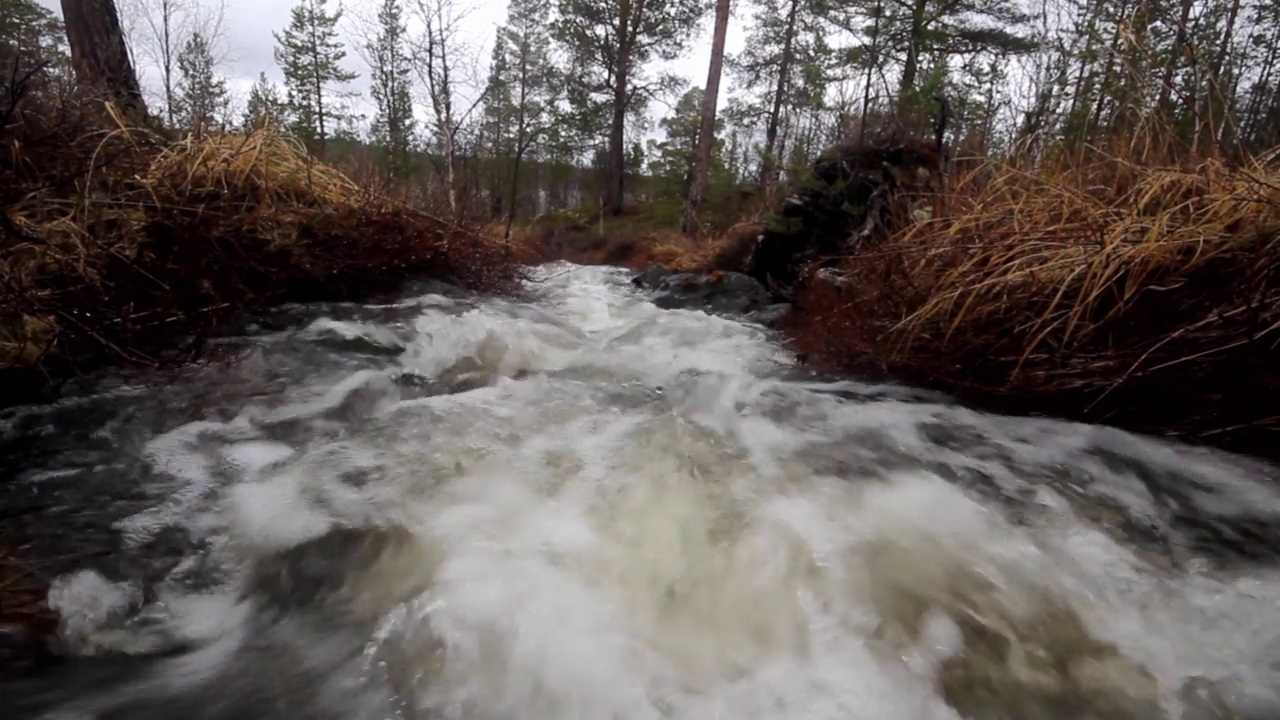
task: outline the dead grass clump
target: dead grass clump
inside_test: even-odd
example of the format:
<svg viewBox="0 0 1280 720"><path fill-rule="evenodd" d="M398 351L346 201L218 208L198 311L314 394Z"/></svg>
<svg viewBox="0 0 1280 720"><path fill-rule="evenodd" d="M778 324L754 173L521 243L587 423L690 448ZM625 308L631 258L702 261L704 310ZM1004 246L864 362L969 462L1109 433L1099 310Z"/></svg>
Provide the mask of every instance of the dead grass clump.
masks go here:
<svg viewBox="0 0 1280 720"><path fill-rule="evenodd" d="M520 276L510 248L475 229L366 191L339 172L310 158L299 144L269 130L167 141L145 132L119 127L60 146L16 143L0 164L0 179L23 191L5 193L2 218L6 219L0 263L0 367L63 369L108 358L154 363L154 349L172 345L179 334L201 337L235 313L285 300L342 299L386 290L411 277L433 276L477 290L510 290Z"/></svg>
<svg viewBox="0 0 1280 720"><path fill-rule="evenodd" d="M800 344L826 361L852 368L881 370L908 380L948 389L972 400L1250 447L1274 445L1280 420L1280 204L1280 157L1274 154L1234 167L1213 159L1189 166L1153 165L1100 154L1090 160L1030 170L1013 163L989 163L953 183L953 189L938 200L939 217L918 221L875 246L809 278L794 331Z"/></svg>
<svg viewBox="0 0 1280 720"><path fill-rule="evenodd" d="M626 267L638 272L659 263L676 272L706 273L716 271L745 272L757 241L763 231L763 224L759 222L741 222L719 237L707 238L690 237L673 229L650 229L632 226L623 221L606 224L605 234L601 236L598 228L585 226L569 230L561 230L549 235L534 229L525 229L527 245L544 249L536 255L541 259L558 258L581 264L599 264Z"/></svg>

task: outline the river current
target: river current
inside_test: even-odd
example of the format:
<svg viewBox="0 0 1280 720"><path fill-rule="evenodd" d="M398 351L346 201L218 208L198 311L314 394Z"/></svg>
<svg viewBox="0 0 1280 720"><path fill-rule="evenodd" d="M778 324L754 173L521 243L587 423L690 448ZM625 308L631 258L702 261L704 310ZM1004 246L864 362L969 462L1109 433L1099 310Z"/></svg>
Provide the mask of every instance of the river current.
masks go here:
<svg viewBox="0 0 1280 720"><path fill-rule="evenodd" d="M864 718L870 720L1273 720L1280 713L1280 471L1264 463L1095 426L984 414L911 389L818 377L801 369L768 330L733 319L654 306L622 270L555 264L538 268L529 300L492 300L423 288L392 304L295 307L223 341L228 359L147 384L120 380L50 406L19 408L0 416L0 443L26 468L0 484L0 518L40 547L66 543L112 548L56 576L48 599L61 618L59 641L81 658L41 677L0 684L0 715L6 718L607 720Z"/></svg>

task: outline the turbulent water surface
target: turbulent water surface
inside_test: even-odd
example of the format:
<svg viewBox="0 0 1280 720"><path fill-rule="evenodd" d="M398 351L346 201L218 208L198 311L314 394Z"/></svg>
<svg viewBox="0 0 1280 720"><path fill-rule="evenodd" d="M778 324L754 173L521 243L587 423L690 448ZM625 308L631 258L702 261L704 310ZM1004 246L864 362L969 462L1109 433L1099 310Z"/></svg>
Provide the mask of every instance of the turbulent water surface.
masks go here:
<svg viewBox="0 0 1280 720"><path fill-rule="evenodd" d="M1098 427L984 415L917 392L807 377L764 329L694 311L657 309L616 270L554 265L542 268L532 302L485 301L426 289L394 305L296 308L228 343L237 360L193 370L161 386L120 382L48 407L18 409L0 417L0 443L15 476L0 485L0 518L40 547L73 545L93 562L56 578L49 600L61 616L60 640L84 659L37 678L0 685L5 718L414 718L505 719L812 718L1028 720L1270 720L1280 716L1280 490L1273 467Z"/></svg>

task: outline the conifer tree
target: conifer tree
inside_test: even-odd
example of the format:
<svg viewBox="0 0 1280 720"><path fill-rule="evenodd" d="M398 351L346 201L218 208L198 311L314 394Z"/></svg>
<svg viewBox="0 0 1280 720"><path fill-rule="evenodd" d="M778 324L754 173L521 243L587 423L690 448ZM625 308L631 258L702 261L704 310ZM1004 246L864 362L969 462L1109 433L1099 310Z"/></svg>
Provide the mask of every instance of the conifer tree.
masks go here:
<svg viewBox="0 0 1280 720"><path fill-rule="evenodd" d="M572 79L582 97L602 100L608 111L605 204L612 215L622 214L624 207L624 182L626 167L626 124L629 115L650 96L666 87L667 83L653 81L646 76L647 65L654 60L674 60L684 51L707 7L701 0L649 0L645 3L626 0L557 0L559 17L553 25L554 35L568 51L574 66Z"/></svg>
<svg viewBox="0 0 1280 720"><path fill-rule="evenodd" d="M214 59L208 43L202 34L196 32L190 37L177 58L178 78L175 100L176 119L187 128L200 131L213 127L226 112L229 102L226 82L214 72Z"/></svg>
<svg viewBox="0 0 1280 720"><path fill-rule="evenodd" d="M378 28L377 35L368 45L368 56L371 69L371 93L376 109L371 129L372 140L385 152L388 173L394 177L406 177L411 169L411 156L415 142L416 132L411 93L411 70L406 43L406 31L401 0L383 0L377 16Z"/></svg>
<svg viewBox="0 0 1280 720"><path fill-rule="evenodd" d="M279 127L285 108L284 102L277 87L267 79L265 73L261 73L250 89L243 120L243 124L246 129L251 129L269 126Z"/></svg>
<svg viewBox="0 0 1280 720"><path fill-rule="evenodd" d="M497 33L486 102L486 123L495 127L494 147L510 164L507 177L509 183L507 221L508 233L516 213L522 163L533 149L543 140L555 119L554 110L562 94L563 75L554 65L552 54L552 39L549 29L551 8L545 0L510 0L506 24Z"/></svg>
<svg viewBox="0 0 1280 720"><path fill-rule="evenodd" d="M330 13L326 11L327 0L301 0L292 10L290 23L283 33L276 33L275 59L282 69L285 78L286 102L292 132L304 141L315 146L323 153L328 139L341 123L343 112L335 97L342 85L356 79L359 74L344 69L341 64L347 53L338 36L336 27L343 14L340 6Z"/></svg>

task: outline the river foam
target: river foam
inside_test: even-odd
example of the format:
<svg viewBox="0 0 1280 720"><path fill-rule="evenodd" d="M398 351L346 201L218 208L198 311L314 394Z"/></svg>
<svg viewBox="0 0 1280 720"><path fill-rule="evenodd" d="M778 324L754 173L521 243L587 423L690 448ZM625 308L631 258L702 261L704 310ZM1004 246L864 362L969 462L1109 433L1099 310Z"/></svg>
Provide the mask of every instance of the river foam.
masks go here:
<svg viewBox="0 0 1280 720"><path fill-rule="evenodd" d="M657 309L616 270L555 265L543 268L536 302L465 302L437 295L411 299L409 319L317 318L289 342L328 345L308 374L241 402L231 415L182 424L146 440L142 451L155 472L146 507L116 526L134 548L175 530L194 540L191 551L142 603L131 580L81 573L61 578L54 597L67 642L84 652L184 649L92 685L70 680L20 709L113 717L233 717L534 719L785 718L1104 720L1271 718L1280 708L1280 577L1273 554L1280 501L1273 467L1099 427L985 415L899 389L799 377L789 355L762 328L694 311ZM358 367L337 360L360 352L362 332L369 347Z"/></svg>

